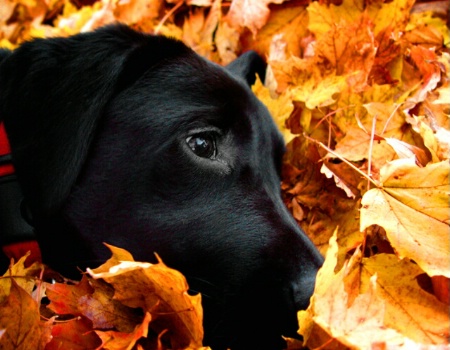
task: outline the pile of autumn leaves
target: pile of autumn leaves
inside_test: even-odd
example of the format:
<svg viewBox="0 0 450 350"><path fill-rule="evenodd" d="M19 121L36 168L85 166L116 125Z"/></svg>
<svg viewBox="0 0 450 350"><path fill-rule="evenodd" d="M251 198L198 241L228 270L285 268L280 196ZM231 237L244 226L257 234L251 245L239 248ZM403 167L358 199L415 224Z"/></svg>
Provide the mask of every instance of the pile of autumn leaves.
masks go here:
<svg viewBox="0 0 450 350"><path fill-rule="evenodd" d="M113 255L106 263L94 270L89 269L80 282L76 283L67 280L63 283L53 283L43 282L59 275L48 271L40 264L36 263L25 268L25 256L11 268L0 281L0 325L6 329L0 330L0 349L46 350L71 349L106 349L113 350L136 349L202 349L203 330L202 325L203 316L200 295L192 296L187 294L188 286L184 277L178 271L168 268L161 261L157 264L135 262L128 252L119 248L109 246Z"/></svg>
<svg viewBox="0 0 450 350"><path fill-rule="evenodd" d="M299 325L306 347L327 349L442 349L449 344L450 213L449 204L450 143L449 34L445 22L447 3L414 6L413 0L374 1L344 0L338 6L324 2L252 0L128 1L106 0L78 8L68 1L29 0L15 2L0 0L0 45L12 47L30 36L69 35L118 20L148 32L166 34L182 39L202 55L221 64L227 64L244 50L254 49L267 59L269 65L265 85L258 81L252 89L268 107L288 142L282 187L285 201L296 219L327 258L318 276L315 292L308 310L299 312ZM113 248L113 258L100 268L91 271L77 284L48 284L41 281L38 266L25 268L21 260L0 281L0 349L102 348L106 349L157 348L200 348L202 336L200 299L188 297L183 277L164 266L133 262L129 253ZM300 348L301 344L289 342L290 349ZM149 290L157 290L158 299Z"/></svg>

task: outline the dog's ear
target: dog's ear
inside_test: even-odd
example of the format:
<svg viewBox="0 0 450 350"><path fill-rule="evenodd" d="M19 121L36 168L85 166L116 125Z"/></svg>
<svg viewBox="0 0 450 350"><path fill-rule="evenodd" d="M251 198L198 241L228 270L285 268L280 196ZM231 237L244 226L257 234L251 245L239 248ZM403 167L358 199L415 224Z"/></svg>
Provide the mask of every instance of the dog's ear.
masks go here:
<svg viewBox="0 0 450 350"><path fill-rule="evenodd" d="M245 81L246 81L249 86L253 85L256 79L256 74L258 74L263 83L265 79L266 64L262 58L254 51L248 51L226 66L226 69L234 75L239 77Z"/></svg>
<svg viewBox="0 0 450 350"><path fill-rule="evenodd" d="M114 25L89 33L81 34L68 38L38 39L24 44L3 60L0 66L0 117L4 122L11 145L15 167L26 198L33 214L50 215L60 207L74 184L86 158L100 118L109 100L122 89L131 84L150 68L172 58L192 53L183 43L163 37L144 35L121 25Z"/></svg>

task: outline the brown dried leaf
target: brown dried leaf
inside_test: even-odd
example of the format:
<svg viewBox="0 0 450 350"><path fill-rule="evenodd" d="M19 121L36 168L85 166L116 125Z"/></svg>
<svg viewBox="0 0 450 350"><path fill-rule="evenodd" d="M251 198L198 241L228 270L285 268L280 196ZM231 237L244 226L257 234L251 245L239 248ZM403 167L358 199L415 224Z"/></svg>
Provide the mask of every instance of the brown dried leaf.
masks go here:
<svg viewBox="0 0 450 350"><path fill-rule="evenodd" d="M91 293L81 296L78 300L78 308L81 313L90 320L92 321L94 329L116 329L120 332L124 332L129 333L133 331L138 324L142 323L142 316L135 312L135 310L124 305L113 298L114 290L110 285L100 280L91 280L91 285L94 290L93 294Z"/></svg>

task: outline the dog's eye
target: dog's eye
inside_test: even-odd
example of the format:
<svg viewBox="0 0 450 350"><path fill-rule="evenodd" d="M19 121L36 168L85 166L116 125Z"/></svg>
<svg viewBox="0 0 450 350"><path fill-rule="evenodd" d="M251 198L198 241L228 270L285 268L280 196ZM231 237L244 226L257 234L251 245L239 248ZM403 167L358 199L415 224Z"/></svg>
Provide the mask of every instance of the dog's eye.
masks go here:
<svg viewBox="0 0 450 350"><path fill-rule="evenodd" d="M201 133L203 134L198 134L188 137L186 141L190 149L198 156L204 158L214 158L216 155L216 144L214 135L207 133Z"/></svg>

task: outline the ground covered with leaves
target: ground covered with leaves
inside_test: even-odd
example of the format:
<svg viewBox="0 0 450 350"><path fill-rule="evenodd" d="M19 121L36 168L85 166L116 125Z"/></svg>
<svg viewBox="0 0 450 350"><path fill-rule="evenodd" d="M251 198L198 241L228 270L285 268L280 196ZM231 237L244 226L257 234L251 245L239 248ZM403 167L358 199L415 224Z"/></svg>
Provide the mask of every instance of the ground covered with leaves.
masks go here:
<svg viewBox="0 0 450 350"><path fill-rule="evenodd" d="M450 111L448 1L420 2L409 0L347 0L310 2L305 0L98 0L0 0L0 46L12 49L31 37L65 36L94 29L117 20L145 32L174 36L184 41L200 54L220 64L227 64L245 50L254 49L268 61L266 82L258 81L252 89L268 107L288 142L282 186L285 202L298 222L327 258L319 274L309 310L299 312L299 332L304 338L304 343L289 341L289 348L335 349L449 349L450 212L449 205ZM41 265L25 267L23 258L0 278L0 349L158 349L179 348L200 349L203 343L201 298L188 296L186 282L180 274L160 264L134 262L130 254L112 246L113 257L101 267L88 271L80 282L44 283Z"/></svg>

